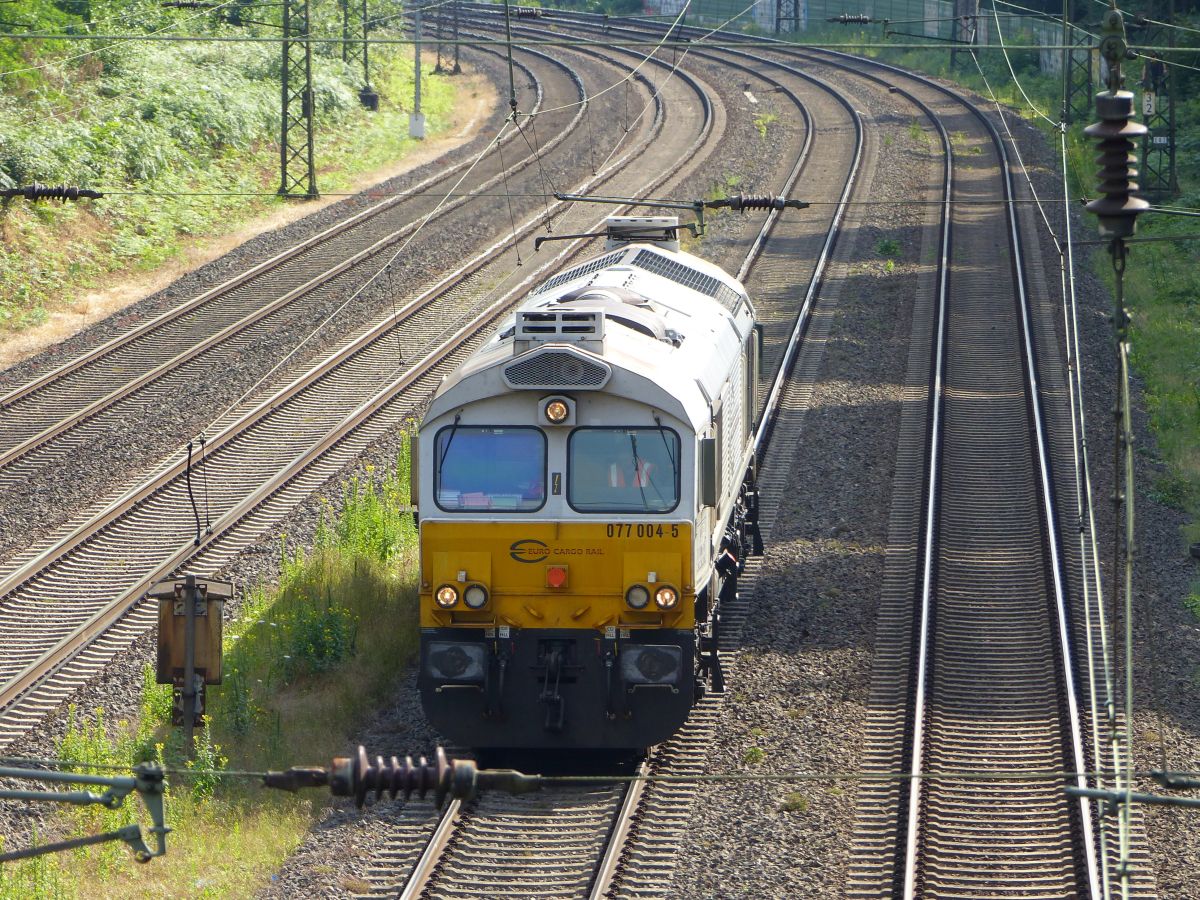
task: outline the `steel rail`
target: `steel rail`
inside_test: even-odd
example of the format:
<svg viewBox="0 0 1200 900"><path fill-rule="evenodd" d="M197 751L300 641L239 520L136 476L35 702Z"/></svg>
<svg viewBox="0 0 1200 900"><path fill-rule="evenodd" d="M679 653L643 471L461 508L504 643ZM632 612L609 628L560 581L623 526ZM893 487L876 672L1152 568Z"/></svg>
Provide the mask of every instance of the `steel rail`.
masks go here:
<svg viewBox="0 0 1200 900"><path fill-rule="evenodd" d="M461 818L462 810L462 801L455 799L450 802L443 813L438 825L417 862L403 890L399 896L399 900L418 900L430 881L448 846Z"/></svg>
<svg viewBox="0 0 1200 900"><path fill-rule="evenodd" d="M140 602L147 586L168 575L196 551L191 543L171 553L169 559L82 623L0 689L0 720L21 699L50 675L60 670L84 647L119 620ZM390 331L402 314L408 316L418 304L424 305L502 253L513 239L510 235L499 240L472 261L442 279L435 287L367 332L257 406L240 422L251 417L257 422L293 396ZM187 462L181 459L108 506L97 518L30 561L0 583L0 600L61 556L80 545L183 472ZM414 379L405 374L386 395L381 393L358 409L312 451L294 460L286 471L297 472L313 461L318 453L334 445ZM452 348L497 315L514 294L560 260L578 251L578 243L572 245L528 275L500 301L493 304L441 347L436 360L430 354L422 362L428 370ZM585 181L585 190L610 179L646 151L662 127L662 103L657 97L653 98L656 114L645 138L609 166ZM287 481L278 477L238 505L238 518L223 517L213 535L221 534ZM245 431L234 422L209 442L210 453ZM542 213L538 213L519 228L517 233L527 235L541 225ZM702 143L711 127L711 116L707 116ZM699 92L699 85L692 81L690 86ZM554 210L566 205L556 202Z"/></svg>
<svg viewBox="0 0 1200 900"><path fill-rule="evenodd" d="M241 319L191 345L188 349L123 383L120 387L65 416L49 427L0 453L0 469L35 451L63 433L107 410L117 403L243 332L247 329L332 281L338 276L379 255L406 236L462 207L472 199L526 168L532 154L472 188L464 195L436 209L429 215L407 223L353 254L343 258L311 279L252 311ZM562 68L577 85L582 100L578 110L567 126L541 148L541 153L549 152L571 137L588 108L584 87L577 74L568 67L540 52L532 51L533 55ZM347 220L350 224L336 226L321 233L321 244L365 222L359 215ZM397 205L397 201L386 201L371 209L373 219ZM257 274L265 274L298 255L298 250ZM129 341L159 328L139 329L129 333ZM226 283L240 286L245 280L240 276ZM467 159L454 168L457 172L473 162ZM178 308L186 311L195 308L196 300ZM539 81L537 105L543 101L543 89ZM306 250L315 247L309 240L297 246ZM218 298L210 292L205 292L208 302ZM507 142L515 136L511 133L501 139ZM222 286L213 290L228 293ZM407 199L415 190L398 199ZM51 382L41 381L42 388Z"/></svg>
<svg viewBox="0 0 1200 900"><path fill-rule="evenodd" d="M588 895L589 900L603 900L613 886L618 872L625 843L640 809L646 783L644 779L649 773L649 761L645 760L640 764L637 774L638 778L628 783L622 804L606 842L606 849L594 876Z"/></svg>
<svg viewBox="0 0 1200 900"><path fill-rule="evenodd" d="M1062 669L1062 690L1066 693L1072 753L1077 786L1086 788L1086 765L1075 685L1075 671L1070 636L1070 616L1067 604L1060 527L1042 405L1020 234L1017 221L1010 160L1004 143L989 117L951 90L935 82L890 65L827 50L811 50L812 54L824 54L871 65L930 87L968 110L986 129L1001 160L1008 231L1020 318L1024 369L1033 428L1045 530L1044 541L1050 555L1050 567L1055 599L1056 626ZM915 834L919 826L920 757L928 645L929 612L932 577L931 547L936 543L937 456L933 448L940 445L940 424L936 424L931 439L931 462L925 542L926 549L921 602L917 703L921 714L914 713L913 763L911 773L904 889L905 900L915 896L916 847ZM1091 898L1100 897L1091 800L1080 796L1078 807L1088 886ZM945 360L943 353L946 291L944 267L939 294L938 345L935 361L938 386ZM947 155L953 151L941 122L936 123ZM937 388L934 423L940 423L941 390ZM948 236L943 236L943 264L948 257ZM944 215L950 215L949 200L944 205Z"/></svg>

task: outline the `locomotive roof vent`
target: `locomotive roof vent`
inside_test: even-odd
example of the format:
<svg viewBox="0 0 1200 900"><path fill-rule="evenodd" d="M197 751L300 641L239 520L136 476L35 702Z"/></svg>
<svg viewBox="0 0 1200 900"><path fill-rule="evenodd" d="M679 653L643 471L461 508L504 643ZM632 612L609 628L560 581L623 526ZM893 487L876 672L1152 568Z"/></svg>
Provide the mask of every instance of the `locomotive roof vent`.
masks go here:
<svg viewBox="0 0 1200 900"><path fill-rule="evenodd" d="M605 219L606 237L606 249L610 250L634 243L650 243L667 250L680 251L678 235L679 220L677 216L610 216Z"/></svg>
<svg viewBox="0 0 1200 900"><path fill-rule="evenodd" d="M540 342L592 344L596 350L602 349L604 337L604 311L597 308L548 306L535 309L524 309L517 312L514 325L514 352L519 354Z"/></svg>
<svg viewBox="0 0 1200 900"><path fill-rule="evenodd" d="M510 388L548 390L597 390L604 387L611 376L611 368L606 364L570 347L560 347L528 351L516 361L504 367L503 372L504 381Z"/></svg>

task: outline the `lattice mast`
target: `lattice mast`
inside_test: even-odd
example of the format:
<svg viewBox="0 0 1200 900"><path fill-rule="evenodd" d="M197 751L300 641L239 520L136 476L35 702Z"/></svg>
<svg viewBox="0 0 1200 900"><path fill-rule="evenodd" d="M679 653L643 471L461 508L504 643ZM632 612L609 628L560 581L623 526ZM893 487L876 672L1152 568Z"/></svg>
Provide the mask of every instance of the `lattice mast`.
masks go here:
<svg viewBox="0 0 1200 900"><path fill-rule="evenodd" d="M287 197L317 198L318 194L315 172L313 119L314 115L314 97L312 87L312 46L310 42L310 0L283 0L281 156L281 184L278 194Z"/></svg>

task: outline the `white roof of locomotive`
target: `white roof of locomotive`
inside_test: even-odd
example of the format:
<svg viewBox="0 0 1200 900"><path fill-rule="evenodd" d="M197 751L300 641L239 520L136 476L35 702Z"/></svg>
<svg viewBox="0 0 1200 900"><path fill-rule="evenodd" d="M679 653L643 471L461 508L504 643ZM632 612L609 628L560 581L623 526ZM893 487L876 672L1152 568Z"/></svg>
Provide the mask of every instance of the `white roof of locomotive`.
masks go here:
<svg viewBox="0 0 1200 900"><path fill-rule="evenodd" d="M602 343L569 343L571 347L609 365L613 374L603 390L639 400L691 424L698 431L711 421L712 408L754 322L753 310L742 285L718 267L686 252L664 250L648 244L633 244L599 255L547 280L527 298L490 339L441 385L426 416L429 420L471 402L513 390L504 383L503 368L521 357L514 354L514 324L523 311L605 309L605 304L589 305L586 289L610 288L641 295L665 328L669 339L658 339L621 323L619 310L604 319ZM525 352L531 353L548 346L565 346L538 342ZM643 306L633 310L645 316Z"/></svg>

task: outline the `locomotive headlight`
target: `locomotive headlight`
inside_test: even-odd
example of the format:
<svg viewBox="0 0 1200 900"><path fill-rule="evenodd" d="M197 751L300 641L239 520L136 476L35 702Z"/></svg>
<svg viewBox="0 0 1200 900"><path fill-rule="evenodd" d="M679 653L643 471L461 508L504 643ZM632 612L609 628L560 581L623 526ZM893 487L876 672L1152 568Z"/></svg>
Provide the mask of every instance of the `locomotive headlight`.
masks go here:
<svg viewBox="0 0 1200 900"><path fill-rule="evenodd" d="M673 587L667 586L659 587L655 594L655 603L661 609L668 610L676 606L678 602L678 593Z"/></svg>
<svg viewBox="0 0 1200 900"><path fill-rule="evenodd" d="M448 609L456 605L458 601L459 597L457 589L453 585L446 584L438 588L435 595L435 600L440 607Z"/></svg>
<svg viewBox="0 0 1200 900"><path fill-rule="evenodd" d="M637 610L644 609L649 602L650 597L649 592L645 587L639 584L635 584L628 589L625 596L627 604L632 608Z"/></svg>
<svg viewBox="0 0 1200 900"><path fill-rule="evenodd" d="M488 591L483 585L475 583L468 586L464 592L463 599L466 606L472 609L480 609L486 605L488 601Z"/></svg>
<svg viewBox="0 0 1200 900"><path fill-rule="evenodd" d="M554 424L562 424L567 420L570 414L570 408L563 400L553 400L546 404L544 411L546 417L548 421Z"/></svg>

